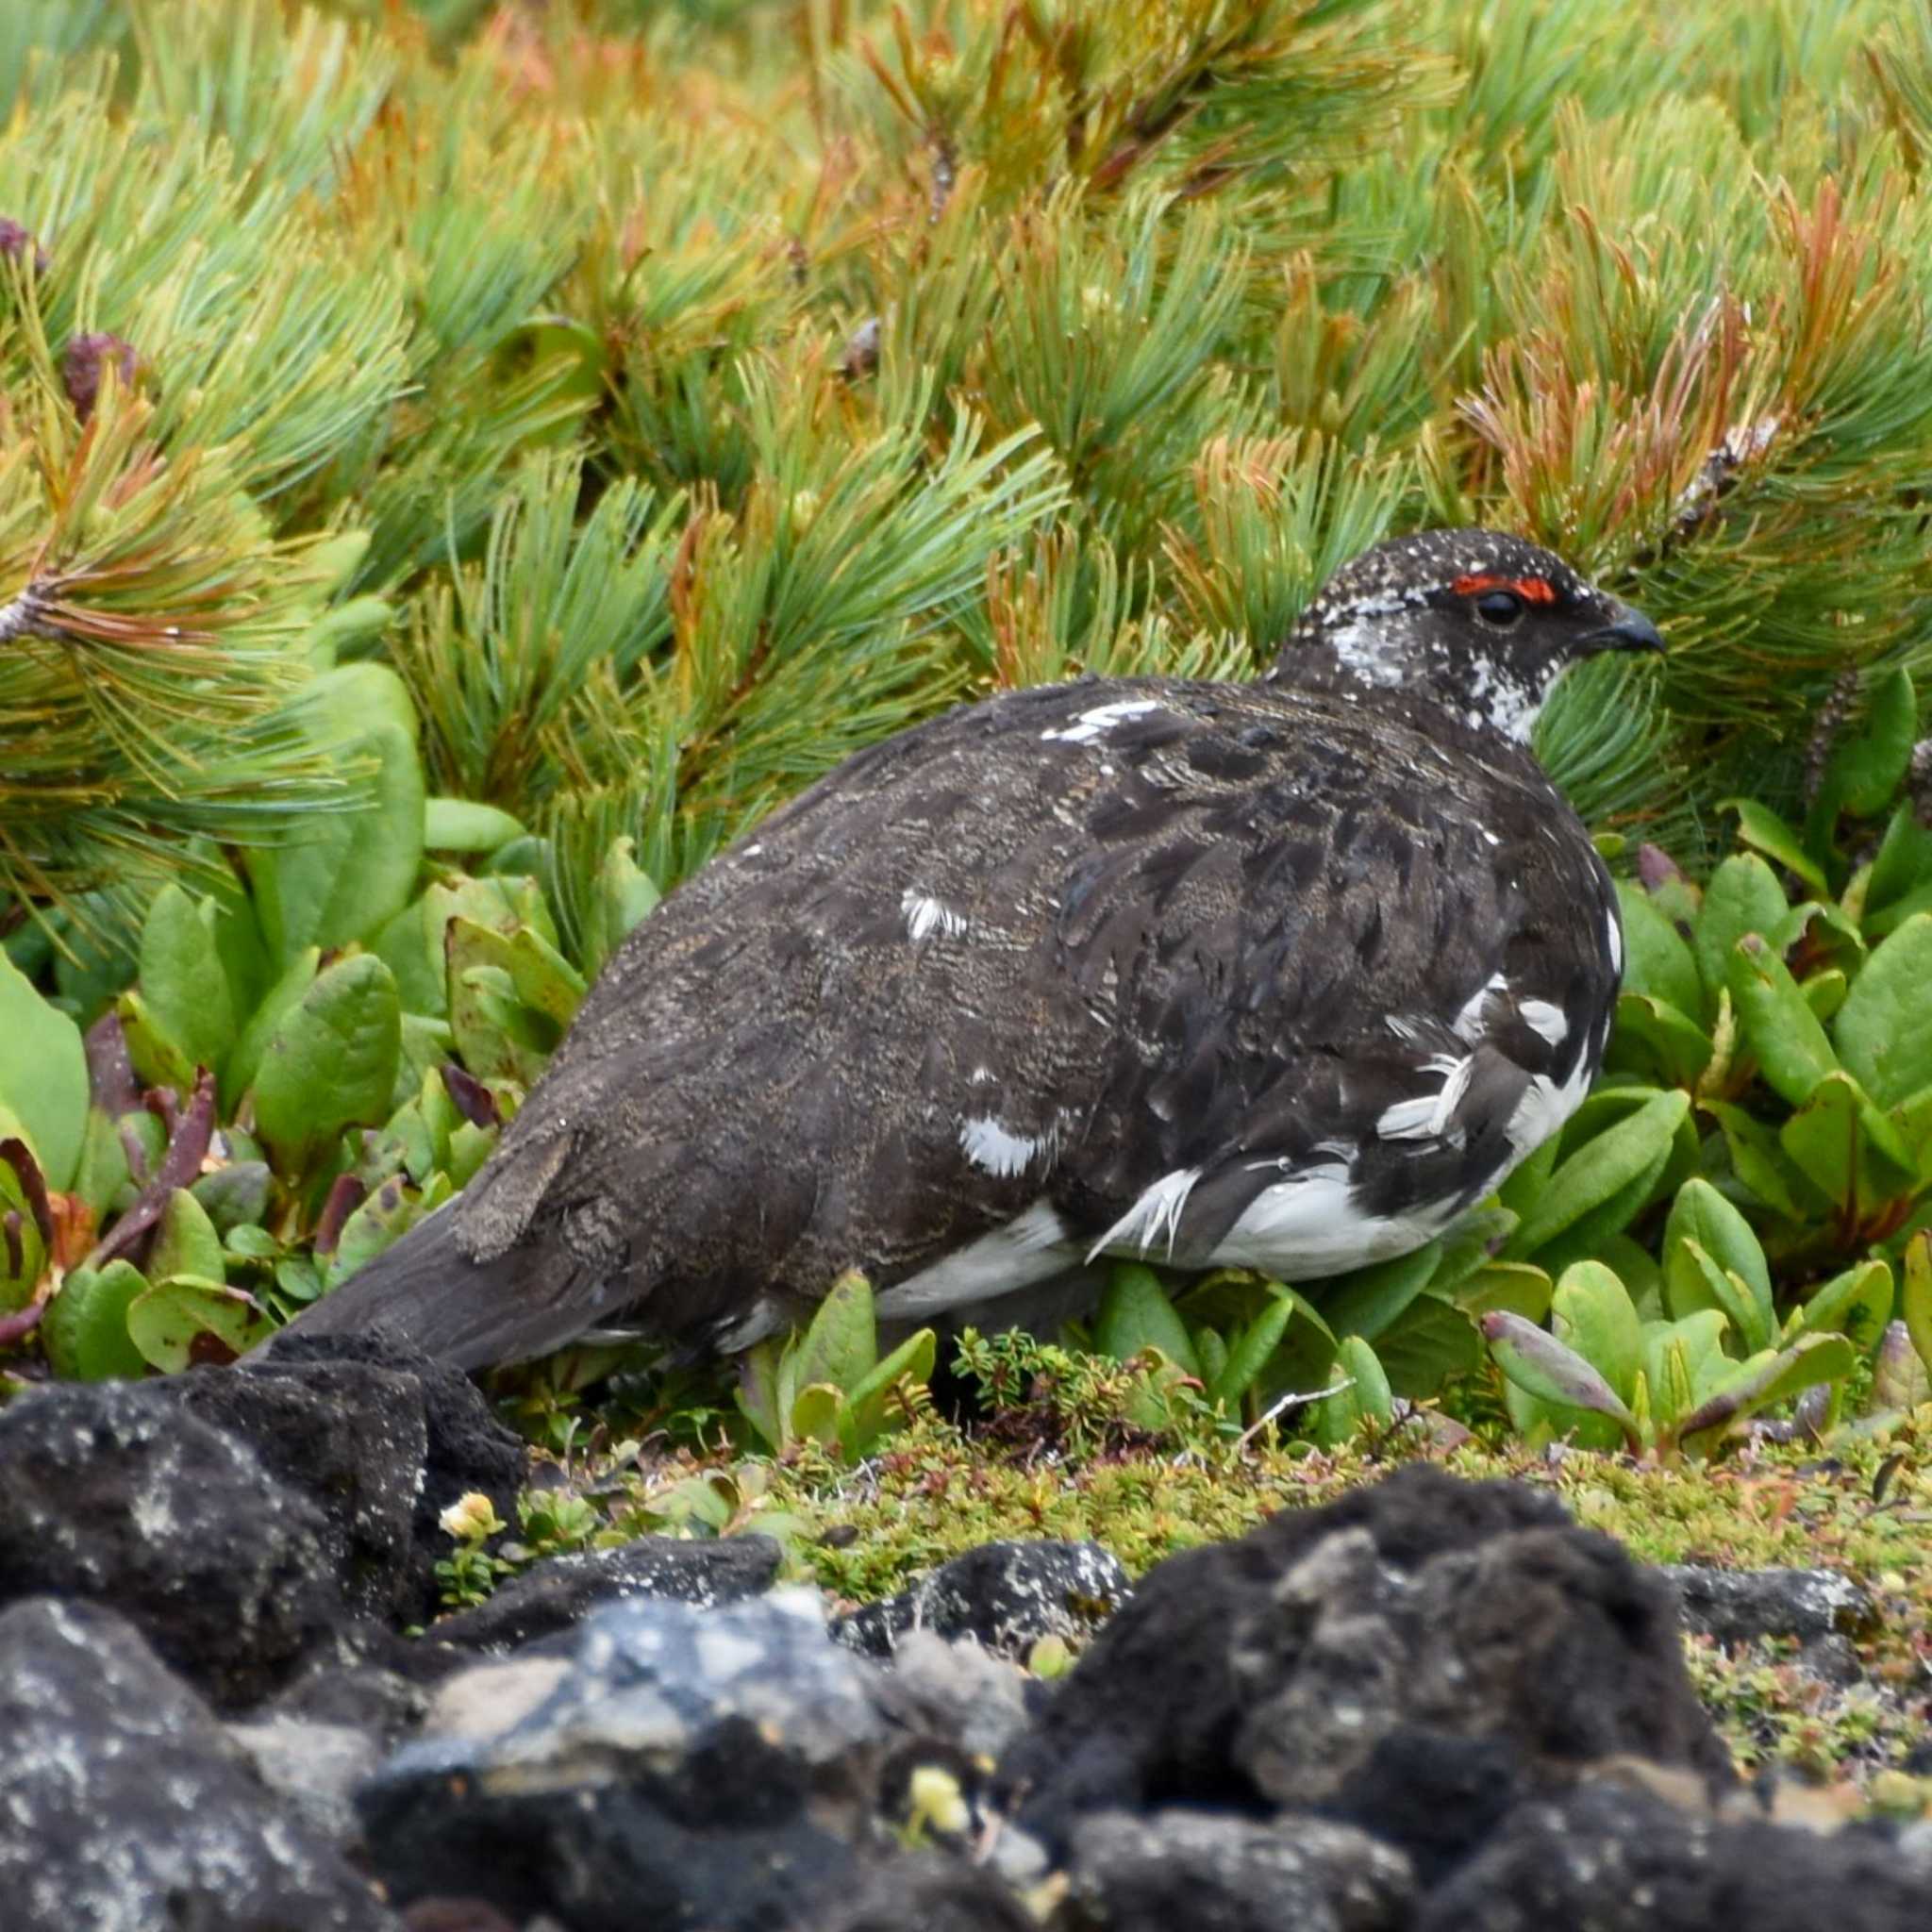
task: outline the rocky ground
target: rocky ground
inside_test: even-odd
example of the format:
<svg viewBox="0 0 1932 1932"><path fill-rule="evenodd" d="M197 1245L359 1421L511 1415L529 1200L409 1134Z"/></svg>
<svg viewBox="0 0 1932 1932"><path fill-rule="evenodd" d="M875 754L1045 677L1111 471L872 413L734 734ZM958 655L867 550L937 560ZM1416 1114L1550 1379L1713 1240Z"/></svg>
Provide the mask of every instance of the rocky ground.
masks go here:
<svg viewBox="0 0 1932 1932"><path fill-rule="evenodd" d="M777 1585L780 1549L763 1537L637 1542L541 1562L479 1607L436 1622L441 1511L473 1492L510 1518L525 1454L465 1379L361 1346L141 1384L47 1387L0 1409L0 1893L13 1932L258 1928L469 1932L1029 1927L1424 1932L1566 1925L1680 1932L1737 1922L1759 1932L1921 1932L1932 1920L1932 1824L1856 1818L1737 1773L1685 1670L1680 1617L1724 1643L1779 1641L1824 1684L1856 1676L1870 1598L1830 1571L1651 1570L1524 1485L1462 1481L1425 1465L1157 1565L1137 1585L1095 1544L995 1543L956 1559L893 1600L835 1616L818 1591ZM1020 1668L1052 1636L1080 1654L1057 1684Z"/></svg>

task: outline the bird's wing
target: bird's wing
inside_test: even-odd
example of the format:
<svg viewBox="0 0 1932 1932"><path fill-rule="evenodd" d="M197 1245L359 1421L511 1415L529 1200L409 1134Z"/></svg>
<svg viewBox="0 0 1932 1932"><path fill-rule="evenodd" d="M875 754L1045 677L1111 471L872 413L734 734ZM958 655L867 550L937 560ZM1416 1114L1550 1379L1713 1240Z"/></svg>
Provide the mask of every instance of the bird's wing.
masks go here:
<svg viewBox="0 0 1932 1932"><path fill-rule="evenodd" d="M1576 1104L1600 1058L1618 974L1614 896L1582 827L1527 758L1476 739L1447 744L1390 716L1321 704L1280 713L1265 692L1218 693L1215 715L1142 764L1134 761L1089 824L1090 841L1068 879L1053 936L1062 973L1109 1008L1108 1066L1083 1140L1058 1175L1055 1201L1089 1245L1200 1263L1240 1261L1314 1275L1411 1246L1493 1185Z"/></svg>

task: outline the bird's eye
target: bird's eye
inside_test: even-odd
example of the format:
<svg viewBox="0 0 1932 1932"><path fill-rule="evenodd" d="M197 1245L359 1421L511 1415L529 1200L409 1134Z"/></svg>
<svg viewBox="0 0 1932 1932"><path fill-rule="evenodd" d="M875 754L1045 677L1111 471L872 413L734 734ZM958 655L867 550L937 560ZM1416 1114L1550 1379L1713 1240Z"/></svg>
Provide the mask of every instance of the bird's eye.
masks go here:
<svg viewBox="0 0 1932 1932"><path fill-rule="evenodd" d="M1498 627L1512 626L1523 615L1525 604L1516 591L1506 590L1492 590L1484 592L1475 599L1475 608L1484 621Z"/></svg>

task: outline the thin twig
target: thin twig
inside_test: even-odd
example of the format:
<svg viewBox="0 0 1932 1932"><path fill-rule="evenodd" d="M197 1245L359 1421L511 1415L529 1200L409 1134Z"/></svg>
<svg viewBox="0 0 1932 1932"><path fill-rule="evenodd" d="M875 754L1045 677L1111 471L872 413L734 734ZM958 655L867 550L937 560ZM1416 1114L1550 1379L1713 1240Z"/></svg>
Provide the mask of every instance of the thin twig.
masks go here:
<svg viewBox="0 0 1932 1932"><path fill-rule="evenodd" d="M1356 1387L1356 1378L1350 1377L1318 1391L1289 1391L1282 1396L1253 1424L1237 1439L1235 1449L1237 1455L1244 1450L1254 1437L1291 1407L1321 1401Z"/></svg>

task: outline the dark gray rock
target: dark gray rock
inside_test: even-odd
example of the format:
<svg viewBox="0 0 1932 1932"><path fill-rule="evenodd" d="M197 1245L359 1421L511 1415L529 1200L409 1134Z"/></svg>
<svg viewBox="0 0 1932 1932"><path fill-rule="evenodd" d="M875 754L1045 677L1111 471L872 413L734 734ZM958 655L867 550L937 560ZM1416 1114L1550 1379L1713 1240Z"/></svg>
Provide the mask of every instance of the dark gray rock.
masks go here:
<svg viewBox="0 0 1932 1932"><path fill-rule="evenodd" d="M250 1704L273 1688L305 1651L326 1638L347 1614L330 1565L331 1529L313 1500L275 1480L249 1445L186 1410L158 1384L48 1385L0 1409L0 1601L42 1594L108 1604L133 1620L160 1657L224 1708Z"/></svg>
<svg viewBox="0 0 1932 1932"><path fill-rule="evenodd" d="M1729 1760L1688 1682L1669 1592L1606 1538L1574 1528L1555 1498L1511 1483L1469 1484L1418 1464L1319 1510L1285 1512L1237 1542L1182 1555L1158 1567L1088 1651L1039 1723L1003 1758L996 1788L1049 1846L1064 1846L1082 1813L1179 1802L1233 1808L1316 1808L1362 1824L1409 1854L1424 1882L1480 1840L1516 1792L1542 1783L1547 1768L1624 1752L1727 1779Z"/></svg>
<svg viewBox="0 0 1932 1932"><path fill-rule="evenodd" d="M989 1543L953 1559L898 1595L853 1612L834 1623L834 1635L864 1655L890 1657L898 1639L912 1628L929 1629L945 1638L972 1637L1001 1656L1023 1656L1038 1639L1052 1635L1081 1642L1131 1595L1131 1585L1119 1560L1097 1544L1046 1541Z"/></svg>
<svg viewBox="0 0 1932 1932"><path fill-rule="evenodd" d="M0 1915L10 1932L153 1932L167 1926L200 1932L397 1932L399 1923L327 1840L284 1810L206 1706L158 1660L130 1623L97 1606L41 1598L16 1603L0 1614Z"/></svg>
<svg viewBox="0 0 1932 1932"><path fill-rule="evenodd" d="M1732 1926L1765 1932L1920 1932L1932 1922L1932 1883L1880 1835L1846 1830L1830 1836L1768 1824L1719 1824L1626 1786L1592 1782L1561 1800L1522 1805L1474 1859L1424 1902L1416 1932L1544 1932L1557 1925L1587 1932L1704 1932Z"/></svg>
<svg viewBox="0 0 1932 1932"><path fill-rule="evenodd" d="M465 1650L508 1650L571 1628L599 1605L636 1598L677 1600L703 1607L739 1601L766 1591L775 1578L784 1555L778 1542L763 1536L751 1535L710 1541L686 1541L661 1536L644 1537L616 1548L569 1554L542 1560L480 1606L438 1622L432 1634L439 1642Z"/></svg>
<svg viewBox="0 0 1932 1932"><path fill-rule="evenodd" d="M271 1715L225 1725L226 1735L242 1752L264 1785L280 1796L289 1811L301 1819L326 1842L350 1846L360 1833L352 1800L354 1791L375 1771L383 1752L377 1737L360 1727Z"/></svg>
<svg viewBox="0 0 1932 1932"><path fill-rule="evenodd" d="M1069 1871L1080 1925L1111 1932L1397 1932L1407 1925L1415 1896L1414 1874L1403 1855L1355 1827L1304 1815L1286 1814L1265 1821L1216 1812L1172 1808L1146 1814L1098 1812L1080 1820L1074 1832Z"/></svg>
<svg viewBox="0 0 1932 1932"><path fill-rule="evenodd" d="M397 1755L358 1797L367 1843L391 1895L404 1903L433 1894L479 1894L513 1919L549 1910L575 1932L633 1932L637 1925L767 1929L805 1920L855 1880L858 1846L867 1835L890 1727L874 1699L874 1670L827 1638L814 1594L782 1592L708 1610L675 1602L634 1601L599 1609L581 1627L573 1655L479 1667L443 1688L448 1700L497 1675L520 1677L504 1705L505 1727L480 1735L427 1735Z"/></svg>
<svg viewBox="0 0 1932 1932"><path fill-rule="evenodd" d="M408 1344L382 1336L295 1337L279 1341L273 1358L245 1360L239 1374L218 1371L216 1379L236 1385L224 1392L225 1424L248 1437L287 1480L307 1486L357 1549L359 1512L373 1528L375 1500L381 1497L379 1542L394 1521L390 1492L406 1488L409 1505L407 1557L392 1615L402 1622L425 1622L438 1604L434 1563L449 1553L450 1541L439 1524L441 1513L466 1492L487 1493L503 1521L511 1522L529 1459L524 1443L499 1421L469 1377ZM274 1461L263 1438L283 1436L289 1426L277 1402L249 1391L277 1385L311 1391L317 1443L330 1442L326 1460L306 1450ZM391 1391L396 1375L412 1384L405 1415L395 1415Z"/></svg>
<svg viewBox="0 0 1932 1932"><path fill-rule="evenodd" d="M995 1877L962 1861L929 1854L894 1859L871 1873L853 1900L841 1903L814 1924L813 1932L1039 1932L1037 1922Z"/></svg>
<svg viewBox="0 0 1932 1932"><path fill-rule="evenodd" d="M894 1720L913 1735L947 1740L973 1758L997 1759L1028 1723L1026 1690L1031 1681L1016 1664L995 1656L972 1638L946 1640L928 1630L913 1630L901 1638L879 1689L881 1703Z"/></svg>
<svg viewBox="0 0 1932 1932"><path fill-rule="evenodd" d="M1879 1609L1868 1591L1851 1578L1825 1569L1771 1568L1750 1571L1728 1571L1702 1565L1669 1565L1657 1568L1675 1594L1679 1616L1686 1630L1727 1645L1771 1638L1791 1638L1803 1642L1834 1636L1856 1638L1873 1635L1880 1623Z"/></svg>

